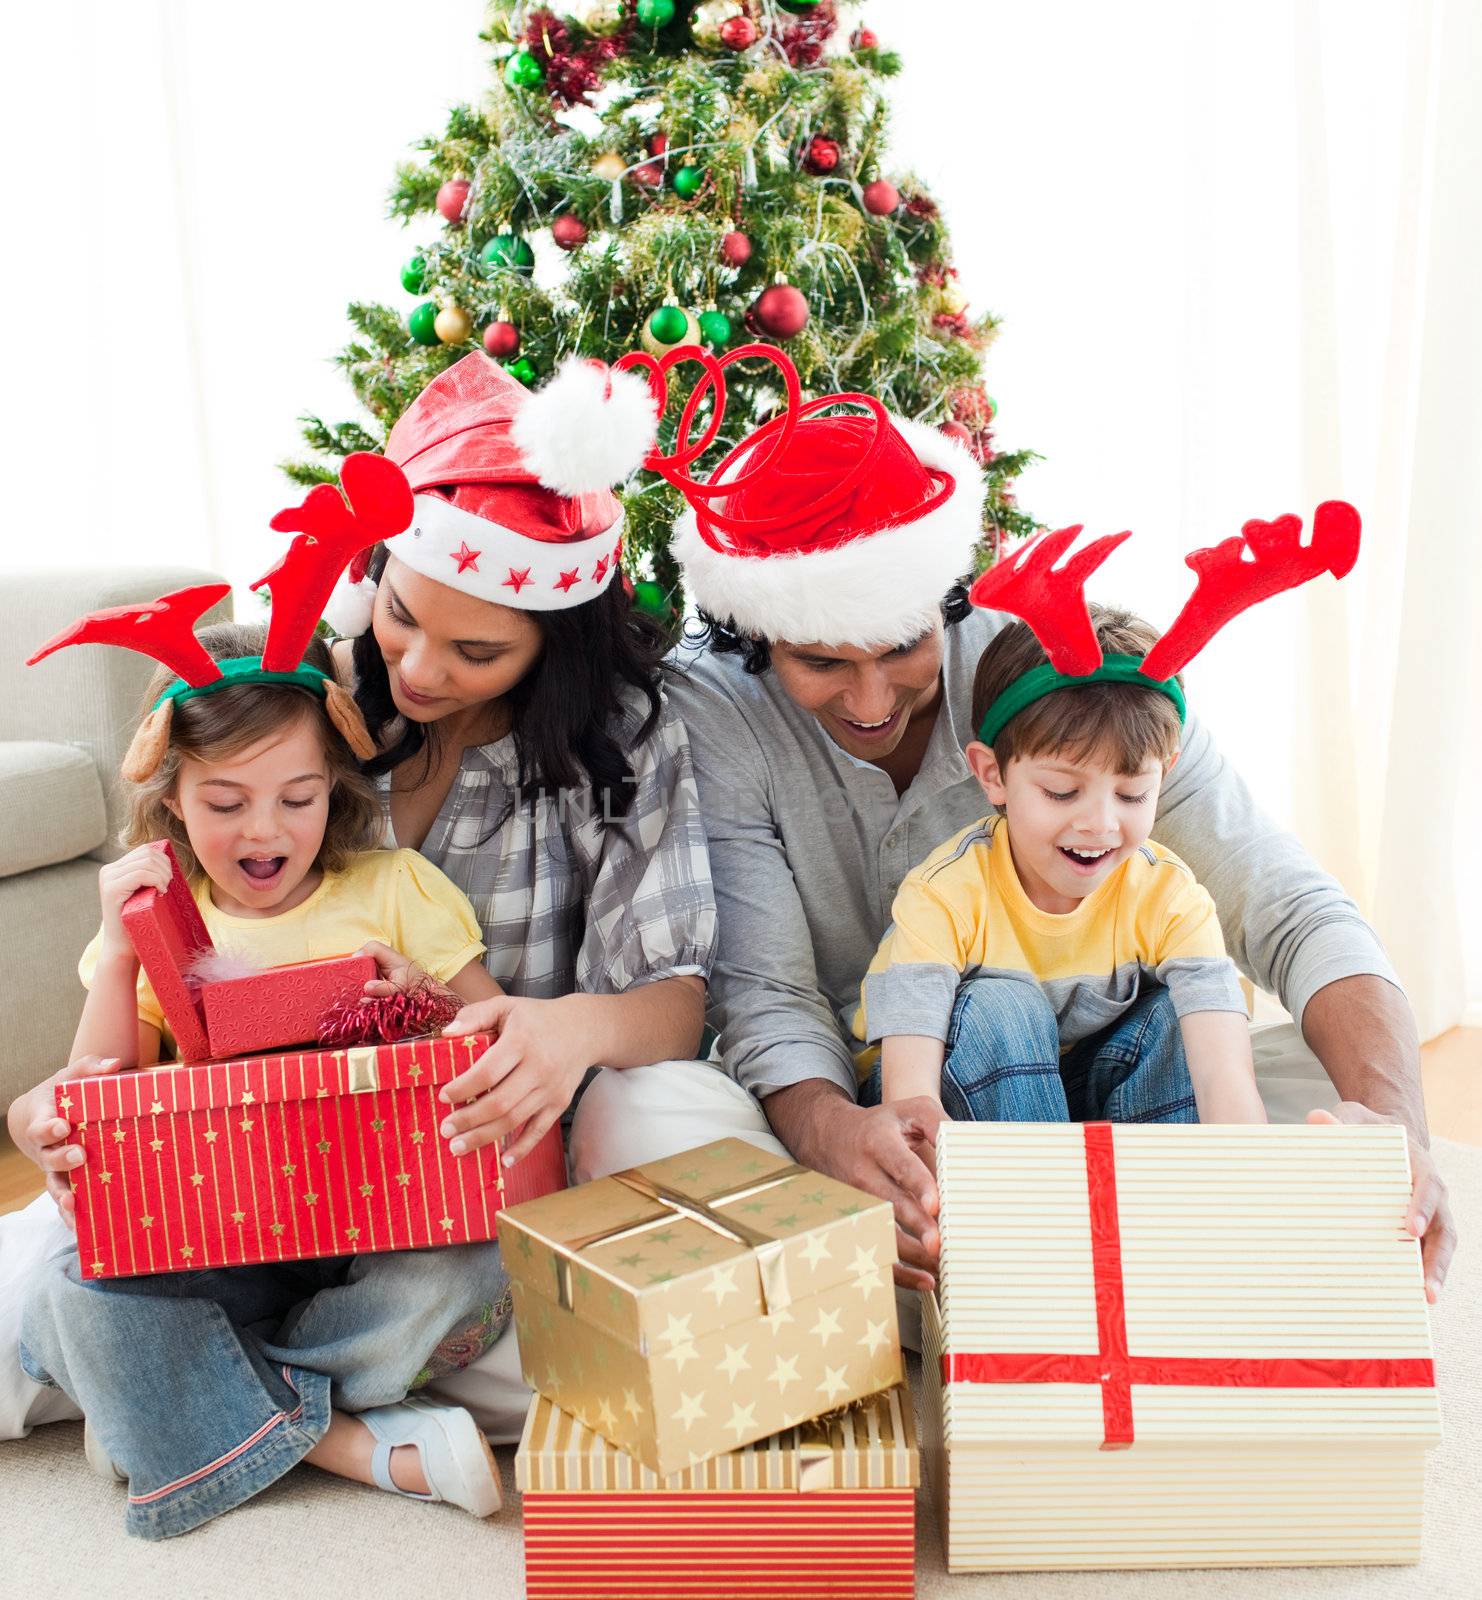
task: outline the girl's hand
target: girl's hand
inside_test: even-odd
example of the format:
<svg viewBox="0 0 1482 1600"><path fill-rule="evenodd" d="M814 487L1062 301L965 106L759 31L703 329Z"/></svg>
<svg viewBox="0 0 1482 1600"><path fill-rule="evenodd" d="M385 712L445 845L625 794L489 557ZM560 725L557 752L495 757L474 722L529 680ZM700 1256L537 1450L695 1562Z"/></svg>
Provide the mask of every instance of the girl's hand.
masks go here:
<svg viewBox="0 0 1482 1600"><path fill-rule="evenodd" d="M596 1064L598 1051L584 1017L583 995L550 1000L503 996L466 1006L443 1032L449 1038L493 1031L498 1039L471 1068L443 1088L440 1098L451 1105L470 1100L444 1118L440 1132L450 1139L450 1151L457 1157L497 1141L512 1130L521 1130L502 1156L507 1167L529 1153L564 1112L588 1068Z"/></svg>
<svg viewBox="0 0 1482 1600"><path fill-rule="evenodd" d="M55 1086L62 1081L117 1072L121 1064L117 1058L81 1057L12 1103L7 1118L8 1132L19 1150L46 1173L46 1186L67 1226L75 1230L75 1198L67 1175L82 1165L87 1156L83 1148L65 1143L71 1132L69 1124L58 1116L55 1109Z"/></svg>
<svg viewBox="0 0 1482 1600"><path fill-rule="evenodd" d="M381 942L372 940L363 945L356 953L374 958L377 966L378 978L366 981L364 995L381 998L410 989L427 978L425 971L410 958Z"/></svg>
<svg viewBox="0 0 1482 1600"><path fill-rule="evenodd" d="M98 874L103 928L101 954L134 953L123 927L121 913L124 904L136 890L144 886L167 891L171 878L171 865L165 854L148 843L136 848L117 860L103 866Z"/></svg>

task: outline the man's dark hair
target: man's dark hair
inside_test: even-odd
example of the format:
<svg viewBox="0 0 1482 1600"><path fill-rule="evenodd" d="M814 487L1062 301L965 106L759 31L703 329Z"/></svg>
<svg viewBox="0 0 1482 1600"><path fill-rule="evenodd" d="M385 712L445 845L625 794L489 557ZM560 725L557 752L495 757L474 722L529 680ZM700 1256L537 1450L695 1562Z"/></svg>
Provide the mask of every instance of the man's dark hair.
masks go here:
<svg viewBox="0 0 1482 1600"><path fill-rule="evenodd" d="M738 632L729 618L722 622L701 608L698 612L698 625L686 630L686 643L706 645L717 654L737 654L741 656L744 671L751 675L761 675L771 666L771 646L769 640ZM968 597L967 582L961 581L952 586L942 600L941 607L944 625L950 627L962 621L973 609Z"/></svg>

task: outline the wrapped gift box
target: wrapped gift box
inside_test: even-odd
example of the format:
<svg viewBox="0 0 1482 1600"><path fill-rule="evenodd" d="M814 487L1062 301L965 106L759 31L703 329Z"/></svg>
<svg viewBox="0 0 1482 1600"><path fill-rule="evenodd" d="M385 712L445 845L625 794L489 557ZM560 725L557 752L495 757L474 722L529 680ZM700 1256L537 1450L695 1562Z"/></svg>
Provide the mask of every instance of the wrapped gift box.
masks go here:
<svg viewBox="0 0 1482 1600"><path fill-rule="evenodd" d="M620 1600L661 1595L676 1600L749 1600L833 1596L859 1600L909 1600L914 1592L914 1487L920 1479L910 1392L902 1385L825 1420L795 1428L663 1478L539 1395L532 1402L516 1458L516 1480L523 1497L527 1596L532 1600Z"/></svg>
<svg viewBox="0 0 1482 1600"><path fill-rule="evenodd" d="M237 977L201 980L194 969L215 954L213 943L171 846L162 840L153 845L169 858L173 872L168 890L140 889L130 896L122 911L123 925L156 994L175 1039L179 1059L189 1062L217 1059L311 1042L318 1037L320 1021L336 1001L359 994L378 970L371 957L354 955L269 969Z"/></svg>
<svg viewBox="0 0 1482 1600"><path fill-rule="evenodd" d="M657 1472L665 1475L901 1382L902 1371L892 1276L896 1240L890 1204L731 1138L512 1208L500 1230L511 1279L524 1375L530 1386Z"/></svg>
<svg viewBox="0 0 1482 1600"><path fill-rule="evenodd" d="M952 1125L937 1137L943 1259L937 1296L923 1296L924 1441L950 1571L1404 1562L1419 1559L1425 1453L1440 1431L1419 1246L1401 1227L1411 1189L1405 1133L1400 1127L1184 1127L1128 1125Z"/></svg>
<svg viewBox="0 0 1482 1600"><path fill-rule="evenodd" d="M491 1041L485 1034L333 1051L313 1050L217 1063L159 1068L65 1082L55 1091L58 1114L74 1125L70 1141L85 1148L89 1158L73 1176L81 1273L96 1278L406 1249L492 1239L502 1207L565 1186L565 1168L559 1124L515 1167L505 1169L494 1146L455 1158L437 1129L449 1108L438 1096L442 1086L469 1068Z"/></svg>

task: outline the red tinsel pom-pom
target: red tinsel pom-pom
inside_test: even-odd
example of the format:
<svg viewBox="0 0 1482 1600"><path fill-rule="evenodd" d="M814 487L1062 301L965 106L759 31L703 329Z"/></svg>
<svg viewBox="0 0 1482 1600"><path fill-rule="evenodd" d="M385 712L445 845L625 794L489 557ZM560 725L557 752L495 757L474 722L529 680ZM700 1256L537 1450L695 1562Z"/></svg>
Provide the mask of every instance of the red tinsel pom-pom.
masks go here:
<svg viewBox="0 0 1482 1600"><path fill-rule="evenodd" d="M838 21L834 0L818 0L817 4L803 14L791 16L779 34L779 42L791 66L795 68L803 68L815 65L822 55L824 44L836 29Z"/></svg>
<svg viewBox="0 0 1482 1600"><path fill-rule="evenodd" d="M318 1041L332 1049L395 1042L440 1031L462 1008L457 996L425 980L409 989L384 997L351 996L341 999L320 1019Z"/></svg>

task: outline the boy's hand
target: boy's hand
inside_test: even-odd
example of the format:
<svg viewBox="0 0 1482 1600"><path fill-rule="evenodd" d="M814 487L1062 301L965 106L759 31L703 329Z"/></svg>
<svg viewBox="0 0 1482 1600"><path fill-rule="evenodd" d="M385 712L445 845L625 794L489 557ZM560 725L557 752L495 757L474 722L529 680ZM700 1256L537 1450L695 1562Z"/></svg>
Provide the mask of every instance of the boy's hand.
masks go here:
<svg viewBox="0 0 1482 1600"><path fill-rule="evenodd" d="M121 920L122 905L140 888L148 887L163 891L169 888L172 867L164 853L148 843L136 848L117 860L106 864L99 871L99 886L103 929L100 955L134 954Z"/></svg>
<svg viewBox="0 0 1482 1600"><path fill-rule="evenodd" d="M55 1111L55 1086L62 1081L117 1072L121 1064L118 1059L87 1056L78 1059L13 1102L7 1117L8 1131L17 1148L46 1174L46 1187L56 1204L64 1222L75 1230L75 1199L68 1175L82 1165L87 1156L81 1147L66 1144L72 1128Z"/></svg>
<svg viewBox="0 0 1482 1600"><path fill-rule="evenodd" d="M372 940L363 945L356 953L375 959L379 977L366 982L364 990L365 995L381 998L413 988L427 977L426 971L410 958L381 942Z"/></svg>

